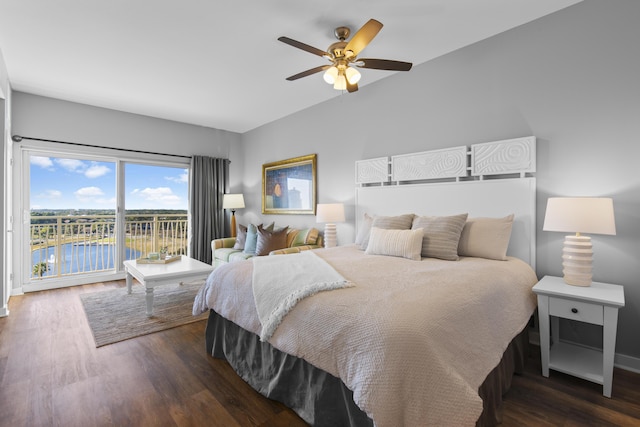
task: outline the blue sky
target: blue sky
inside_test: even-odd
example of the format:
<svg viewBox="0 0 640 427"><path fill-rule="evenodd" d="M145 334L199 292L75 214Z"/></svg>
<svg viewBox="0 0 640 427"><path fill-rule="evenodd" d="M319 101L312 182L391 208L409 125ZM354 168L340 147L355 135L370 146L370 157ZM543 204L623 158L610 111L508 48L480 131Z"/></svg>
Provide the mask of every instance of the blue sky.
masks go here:
<svg viewBox="0 0 640 427"><path fill-rule="evenodd" d="M54 157L30 156L30 209L115 209L116 191L115 192L116 178L115 163ZM175 209L186 210L188 206L188 170L184 168L133 164L128 162L125 167L125 206L126 210L141 209Z"/></svg>

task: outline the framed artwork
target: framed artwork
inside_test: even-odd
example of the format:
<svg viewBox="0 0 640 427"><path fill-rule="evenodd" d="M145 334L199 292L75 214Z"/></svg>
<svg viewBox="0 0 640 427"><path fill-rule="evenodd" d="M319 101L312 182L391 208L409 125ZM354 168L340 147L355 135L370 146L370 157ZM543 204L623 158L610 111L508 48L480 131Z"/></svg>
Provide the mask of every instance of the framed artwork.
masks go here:
<svg viewBox="0 0 640 427"><path fill-rule="evenodd" d="M262 214L306 214L315 215L316 209L316 154L303 156L265 164L262 167Z"/></svg>

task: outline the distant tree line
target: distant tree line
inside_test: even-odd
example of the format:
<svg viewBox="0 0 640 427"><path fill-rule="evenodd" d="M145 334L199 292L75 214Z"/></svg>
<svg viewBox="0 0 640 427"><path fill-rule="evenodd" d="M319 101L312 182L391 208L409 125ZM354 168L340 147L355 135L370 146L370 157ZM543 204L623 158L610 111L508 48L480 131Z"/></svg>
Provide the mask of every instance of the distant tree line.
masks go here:
<svg viewBox="0 0 640 427"><path fill-rule="evenodd" d="M55 221L54 217L64 216L71 217L67 220L63 220L63 222L71 222L71 219L76 220L83 216L111 216L115 218L115 209L35 209L31 211L31 224L44 224L51 223ZM152 209L143 209L139 210L126 210L125 213L128 221L141 221L148 220L150 216L158 216L160 220L170 219L162 215L186 215L188 210ZM107 217L99 220L102 221L108 221Z"/></svg>

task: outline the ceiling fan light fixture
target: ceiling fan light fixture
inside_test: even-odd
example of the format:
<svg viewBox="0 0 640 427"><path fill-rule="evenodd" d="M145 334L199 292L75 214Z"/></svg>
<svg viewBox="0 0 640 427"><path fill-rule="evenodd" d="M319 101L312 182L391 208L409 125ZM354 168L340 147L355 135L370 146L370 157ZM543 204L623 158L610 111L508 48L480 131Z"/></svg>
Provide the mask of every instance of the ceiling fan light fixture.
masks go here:
<svg viewBox="0 0 640 427"><path fill-rule="evenodd" d="M359 71L352 67L348 67L345 71L346 78L350 84L357 84L361 77L361 73Z"/></svg>
<svg viewBox="0 0 640 427"><path fill-rule="evenodd" d="M326 83L330 84L334 84L336 81L337 76L338 78L338 70L336 66L332 66L326 70L323 76L324 79Z"/></svg>
<svg viewBox="0 0 640 427"><path fill-rule="evenodd" d="M338 90L342 91L347 89L347 82L344 74L339 74L336 78L333 88L336 90Z"/></svg>

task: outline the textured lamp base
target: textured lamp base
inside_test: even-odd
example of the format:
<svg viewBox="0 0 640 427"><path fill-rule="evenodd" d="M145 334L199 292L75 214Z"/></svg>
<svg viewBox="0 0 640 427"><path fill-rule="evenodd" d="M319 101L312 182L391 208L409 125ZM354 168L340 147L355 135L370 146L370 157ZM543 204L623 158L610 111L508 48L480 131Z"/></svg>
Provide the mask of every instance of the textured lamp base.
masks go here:
<svg viewBox="0 0 640 427"><path fill-rule="evenodd" d="M590 286L592 282L592 263L593 253L592 249L591 238L587 236L566 236L564 241L563 254L563 267L564 281L568 284L576 286Z"/></svg>
<svg viewBox="0 0 640 427"><path fill-rule="evenodd" d="M337 246L337 234L336 225L334 224L326 223L324 230L324 242L325 248L328 248Z"/></svg>

